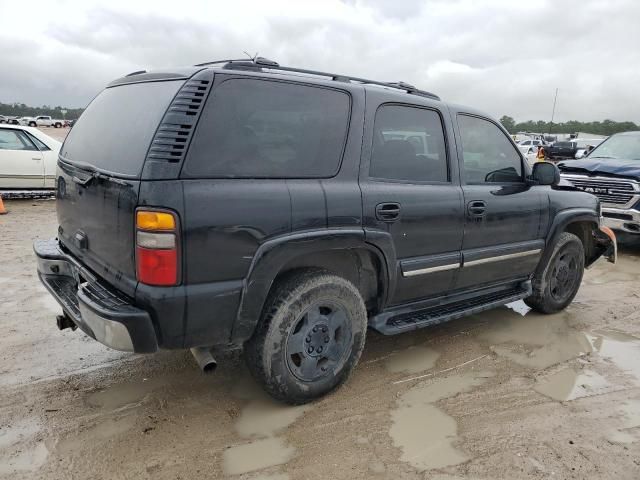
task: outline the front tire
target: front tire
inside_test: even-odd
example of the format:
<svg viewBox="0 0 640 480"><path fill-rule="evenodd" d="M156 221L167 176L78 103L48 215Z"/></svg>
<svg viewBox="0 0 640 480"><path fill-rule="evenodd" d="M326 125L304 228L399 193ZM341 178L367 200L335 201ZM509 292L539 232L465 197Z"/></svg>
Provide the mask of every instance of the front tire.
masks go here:
<svg viewBox="0 0 640 480"><path fill-rule="evenodd" d="M29 121L28 126L32 127L36 127L36 123L34 122L30 122Z"/></svg>
<svg viewBox="0 0 640 480"><path fill-rule="evenodd" d="M245 358L253 376L269 394L278 400L292 404L303 404L329 393L346 381L357 363L364 347L367 324L367 315L365 305L357 288L345 279L322 270L305 270L288 275L274 287L265 305L261 319L252 337L245 345Z"/></svg>
<svg viewBox="0 0 640 480"><path fill-rule="evenodd" d="M567 232L563 232L558 239L548 262L540 276L533 279L533 294L524 300L526 304L536 311L547 314L555 313L562 310L572 302L580 286L584 272L585 257L583 244L577 236Z"/></svg>

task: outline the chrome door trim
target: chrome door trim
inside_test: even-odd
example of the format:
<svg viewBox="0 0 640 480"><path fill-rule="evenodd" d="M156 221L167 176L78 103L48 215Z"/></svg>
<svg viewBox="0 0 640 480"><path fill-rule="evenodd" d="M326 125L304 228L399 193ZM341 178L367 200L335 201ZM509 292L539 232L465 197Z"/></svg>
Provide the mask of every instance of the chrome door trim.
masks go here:
<svg viewBox="0 0 640 480"><path fill-rule="evenodd" d="M509 259L525 257L526 256L537 255L541 253L542 249L536 249L520 252L507 254L475 260L463 263L463 267L472 266L495 262Z"/></svg>
<svg viewBox="0 0 640 480"><path fill-rule="evenodd" d="M403 277L409 277L431 273L450 270L456 269L460 267L460 262L453 264L449 264L431 267L424 268L420 269L405 271L402 272Z"/></svg>

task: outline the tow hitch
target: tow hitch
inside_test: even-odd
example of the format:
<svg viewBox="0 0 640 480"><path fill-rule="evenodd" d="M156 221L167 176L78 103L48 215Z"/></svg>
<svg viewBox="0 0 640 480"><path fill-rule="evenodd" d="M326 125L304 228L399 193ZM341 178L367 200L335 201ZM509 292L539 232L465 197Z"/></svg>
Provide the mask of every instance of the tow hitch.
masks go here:
<svg viewBox="0 0 640 480"><path fill-rule="evenodd" d="M69 328L73 331L74 331L78 328L76 324L66 314L56 316L56 323L59 330L63 330Z"/></svg>

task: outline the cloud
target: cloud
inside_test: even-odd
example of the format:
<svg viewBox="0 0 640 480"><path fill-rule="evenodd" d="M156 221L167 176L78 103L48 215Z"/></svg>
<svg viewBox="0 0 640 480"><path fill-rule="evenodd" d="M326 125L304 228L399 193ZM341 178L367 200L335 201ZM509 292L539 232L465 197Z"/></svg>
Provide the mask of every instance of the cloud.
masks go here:
<svg viewBox="0 0 640 480"><path fill-rule="evenodd" d="M556 112L556 121L605 119L640 121L640 111L637 107L640 79L640 30L635 26L640 15L640 3L633 0L584 1L578 0L513 2L509 0L474 1L470 0L347 0L301 1L291 0L215 2L158 0L153 2L64 0L33 5L22 2L0 3L0 18L11 19L0 32L0 56L2 63L0 102L83 106L110 81L131 71L197 63L220 58L243 57L243 51L258 53L284 64L392 81L402 80L440 95L444 100L480 108L495 116L509 114L519 120L549 118L556 87L560 90Z"/></svg>

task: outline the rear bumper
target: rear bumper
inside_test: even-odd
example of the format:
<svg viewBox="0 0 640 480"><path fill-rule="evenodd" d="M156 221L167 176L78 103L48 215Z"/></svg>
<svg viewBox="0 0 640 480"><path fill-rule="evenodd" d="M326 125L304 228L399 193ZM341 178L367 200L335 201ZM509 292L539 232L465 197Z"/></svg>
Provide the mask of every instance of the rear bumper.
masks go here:
<svg viewBox="0 0 640 480"><path fill-rule="evenodd" d="M106 346L117 350L144 353L155 352L158 348L158 342L151 318L148 312L133 305L132 300L107 286L81 265L71 256L62 251L56 239L34 242L34 250L37 257L39 278L61 306L65 314L85 333Z"/></svg>

